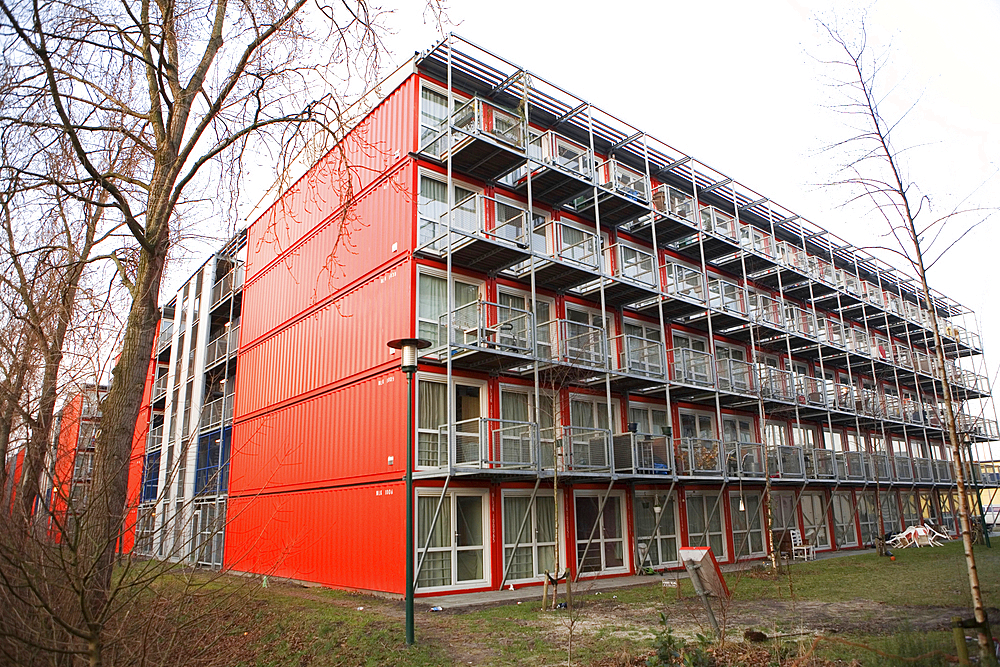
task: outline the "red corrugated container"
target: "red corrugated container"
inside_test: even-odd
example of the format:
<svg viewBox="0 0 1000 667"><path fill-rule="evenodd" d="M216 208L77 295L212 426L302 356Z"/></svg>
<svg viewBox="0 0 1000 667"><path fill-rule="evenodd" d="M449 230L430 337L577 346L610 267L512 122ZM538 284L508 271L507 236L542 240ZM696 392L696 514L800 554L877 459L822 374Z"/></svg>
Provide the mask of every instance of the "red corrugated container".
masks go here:
<svg viewBox="0 0 1000 667"><path fill-rule="evenodd" d="M81 415L84 399L83 394L75 394L63 407L57 444L55 465L53 473L53 487L50 507L53 515L62 522L70 494L81 424Z"/></svg>
<svg viewBox="0 0 1000 667"><path fill-rule="evenodd" d="M151 404L152 392L158 365L156 360L154 343L153 353L151 357L144 386L140 409L135 428L129 466L127 515L119 547L122 553L130 553L134 546L135 532L137 517L137 508L140 496L146 443L152 414ZM159 328L162 324L162 320L158 323L157 338L159 334Z"/></svg>
<svg viewBox="0 0 1000 667"><path fill-rule="evenodd" d="M391 370L353 382L316 396L238 423L234 429L230 483L230 494L237 495L250 491L270 491L307 488L338 483L363 481L359 478L401 478L405 473L406 449L406 378L395 365ZM387 463L391 455L394 463Z"/></svg>
<svg viewBox="0 0 1000 667"><path fill-rule="evenodd" d="M416 137L414 105L418 88L418 79L412 75L384 99L367 117L364 122L353 129L342 143L343 150L331 151L321 158L262 215L252 224L249 231L246 276L248 280L296 243L340 207L342 198L346 196L347 188L341 185L346 175L339 161L346 157L354 194L360 193L383 172L416 148Z"/></svg>
<svg viewBox="0 0 1000 667"><path fill-rule="evenodd" d="M332 488L305 492L229 497L224 566L232 570L317 582L331 587L353 588L402 594L404 589L405 515L405 484L398 483Z"/></svg>
<svg viewBox="0 0 1000 667"><path fill-rule="evenodd" d="M390 354L386 341L409 334L412 328L410 323L412 262L404 260L294 321L290 325L251 345L241 352L237 382L236 419L275 407L281 403L363 373L398 358ZM243 317L244 327L253 328L252 322L265 308L253 310L247 305ZM273 304L282 295L270 295Z"/></svg>
<svg viewBox="0 0 1000 667"><path fill-rule="evenodd" d="M361 196L351 215L352 221L343 221L340 214L332 216L277 261L256 273L244 286L244 318L241 328L241 344L245 346L278 327L299 313L347 287L353 282L405 255L409 249L412 232L412 198L409 192L413 162L407 161ZM349 239L343 237L336 247L342 222L352 227Z"/></svg>

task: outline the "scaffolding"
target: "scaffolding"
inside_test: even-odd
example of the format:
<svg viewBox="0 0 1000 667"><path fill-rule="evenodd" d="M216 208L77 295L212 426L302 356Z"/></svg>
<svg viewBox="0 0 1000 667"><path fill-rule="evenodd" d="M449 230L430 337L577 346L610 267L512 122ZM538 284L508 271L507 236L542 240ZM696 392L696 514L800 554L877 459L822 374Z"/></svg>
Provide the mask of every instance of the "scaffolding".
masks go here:
<svg viewBox="0 0 1000 667"><path fill-rule="evenodd" d="M680 545L681 529L675 524L668 540L661 528L676 521L678 489L691 493L703 515L687 522L687 541L710 546L727 539L722 503L729 498L735 559L781 548L790 519L762 513L772 494L792 494L792 512L807 512L814 540L823 532L830 547L857 546L842 536L859 516L863 541L888 531L889 525L871 527L871 508L917 506L917 517L954 529L952 465L945 442L940 373L933 351L928 308L941 317L947 373L957 405L968 406L956 418L965 441L982 448L999 438L981 346L970 311L936 291L928 305L914 279L760 194L560 88L453 34L415 58L416 69L428 78L422 90L421 133L417 156L428 172L421 184L417 256L438 264L446 284L444 311L416 326L435 342L420 363L444 368L447 419L420 432L417 478L437 485L429 525L419 526L417 586L449 494L458 480L522 483L531 496L511 522L513 541L503 537L503 586L509 581L540 496L566 486L593 489L597 511L555 559L569 558L576 577L609 569L599 551L609 531L602 518L614 490L626 490L634 506L630 569L680 565L663 553ZM509 411L492 404L502 382L527 389L526 409ZM486 376L491 401L463 402L457 380ZM557 551L559 520L571 514L554 500ZM444 196L425 193L425 180L443 184ZM587 407L570 405L576 395L594 399ZM651 505L653 518L637 515L640 502ZM963 462L983 483L976 461Z"/></svg>

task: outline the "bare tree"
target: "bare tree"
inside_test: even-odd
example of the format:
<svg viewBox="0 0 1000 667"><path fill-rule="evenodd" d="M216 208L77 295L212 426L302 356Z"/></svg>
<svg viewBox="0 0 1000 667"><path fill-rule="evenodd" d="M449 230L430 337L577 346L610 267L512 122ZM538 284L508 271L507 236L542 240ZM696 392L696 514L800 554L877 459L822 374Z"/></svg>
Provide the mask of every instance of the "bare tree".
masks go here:
<svg viewBox="0 0 1000 667"><path fill-rule="evenodd" d="M958 494L959 516L975 618L980 625L979 642L983 664L996 664L994 649L989 634L973 547L961 446L956 421L956 409L947 369L937 306L928 281L928 269L973 228L989 217L990 213L979 208L957 209L937 217L932 211L930 199L907 174L904 153L894 140L900 123L906 116L905 112L897 118L887 118L883 112L887 91L882 89L884 68L888 61L888 54L875 54L869 40L863 17L855 34L844 34L835 23L820 22L840 56L825 63L832 73L834 89L843 95L844 100L832 108L847 117L855 134L831 147L846 154L846 160L840 169L840 178L833 184L846 187L850 191L851 201L866 202L884 221L897 246L887 249L905 259L918 278L932 334L943 396L946 428L951 449ZM947 224L966 214L979 217L946 247L931 254L930 249Z"/></svg>

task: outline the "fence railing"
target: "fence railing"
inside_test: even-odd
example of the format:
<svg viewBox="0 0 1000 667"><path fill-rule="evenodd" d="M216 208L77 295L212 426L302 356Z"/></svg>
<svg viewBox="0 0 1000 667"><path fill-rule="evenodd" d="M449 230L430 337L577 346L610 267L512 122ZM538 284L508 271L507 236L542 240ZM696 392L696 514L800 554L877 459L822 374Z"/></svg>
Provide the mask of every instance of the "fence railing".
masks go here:
<svg viewBox="0 0 1000 667"><path fill-rule="evenodd" d="M647 377L660 379L664 378L666 368L664 347L660 341L648 339L633 335L623 335L612 338L612 348L618 350L618 368L627 373L641 375Z"/></svg>
<svg viewBox="0 0 1000 667"><path fill-rule="evenodd" d="M708 353L688 348L672 348L670 352L672 375L673 380L677 382L709 386L715 386L715 372L714 356Z"/></svg>
<svg viewBox="0 0 1000 667"><path fill-rule="evenodd" d="M721 441L716 439L696 438L682 438L676 440L675 445L677 451L676 462L679 476L719 476L723 475Z"/></svg>
<svg viewBox="0 0 1000 667"><path fill-rule="evenodd" d="M457 345L495 350L525 355L533 355L535 337L534 315L528 311L493 302L477 301L462 306L453 311L452 316L442 315L439 319L438 339L443 345L450 341Z"/></svg>
<svg viewBox="0 0 1000 667"><path fill-rule="evenodd" d="M679 264L665 263L663 269L664 292L672 296L678 296L701 303L705 303L705 294L704 277L701 272Z"/></svg>
<svg viewBox="0 0 1000 667"><path fill-rule="evenodd" d="M654 475L670 475L674 474L673 453L669 437L662 435L629 432L613 436L613 456L615 472L621 474Z"/></svg>
<svg viewBox="0 0 1000 667"><path fill-rule="evenodd" d="M805 477L805 467L802 447L787 445L768 446L767 455L768 459L768 473L773 477L800 479Z"/></svg>
<svg viewBox="0 0 1000 667"><path fill-rule="evenodd" d="M731 477L753 478L764 477L766 473L766 465L763 445L759 443L735 442L726 442L723 446L725 452L726 468L727 475Z"/></svg>

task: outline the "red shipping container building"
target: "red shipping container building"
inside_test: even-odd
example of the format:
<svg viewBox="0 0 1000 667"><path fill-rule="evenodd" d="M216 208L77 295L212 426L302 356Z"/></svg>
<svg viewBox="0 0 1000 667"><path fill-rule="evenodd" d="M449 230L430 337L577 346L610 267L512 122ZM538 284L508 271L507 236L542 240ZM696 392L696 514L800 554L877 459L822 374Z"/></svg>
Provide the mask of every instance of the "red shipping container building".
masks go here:
<svg viewBox="0 0 1000 667"><path fill-rule="evenodd" d="M248 227L202 266L165 308L136 439L137 552L350 589L404 593L406 418L408 397L414 399L416 588L418 596L538 584L546 570L579 578L618 576L677 567L680 546L710 546L720 563L788 551L793 531L821 550L857 548L923 520L955 534L955 476L942 425L942 384L925 302L905 275L702 163L491 53L452 36L416 57L381 85L382 96L337 149L313 164ZM988 398L979 337L964 324L965 309L940 294L932 305L941 321L950 391L961 406ZM398 354L385 343L401 336L427 339L410 397ZM998 439L997 425L969 407L957 419L971 450ZM998 481L972 463L966 471L987 486Z"/></svg>

